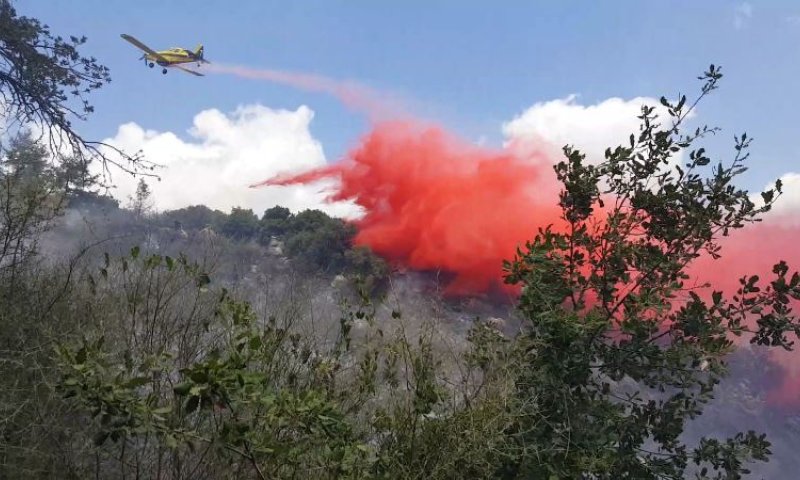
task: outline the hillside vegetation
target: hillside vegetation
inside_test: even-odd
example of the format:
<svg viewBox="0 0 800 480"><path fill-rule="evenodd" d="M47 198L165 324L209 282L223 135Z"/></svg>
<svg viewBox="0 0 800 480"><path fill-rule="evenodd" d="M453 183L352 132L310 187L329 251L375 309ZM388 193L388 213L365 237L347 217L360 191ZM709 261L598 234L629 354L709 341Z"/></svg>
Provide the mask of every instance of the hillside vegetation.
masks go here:
<svg viewBox="0 0 800 480"><path fill-rule="evenodd" d="M8 0L0 0L0 104L7 122L0 151L0 478L121 478L175 479L414 478L585 479L743 478L767 461L775 446L759 431L696 431L718 394L733 395L735 388L720 386L733 359L741 371L753 367L733 347L736 336L764 349L791 349L800 327L792 308L800 298L800 276L776 256L772 278L744 277L736 295L690 287L686 270L701 255L719 255L718 240L759 219L780 196L781 184L763 193L759 206L735 183L745 169L750 138L737 136L732 162L712 160L700 145L713 128L684 131L684 121L696 104L716 89L723 75L713 64L702 76L697 99L662 99L667 115L657 119L653 107L642 107L640 128L624 146L610 146L602 163L589 165L580 152L568 147L553 171L563 186L559 199L564 224L540 231L504 263L505 281L521 291L511 312L475 299L459 304L438 299L425 273L392 276L389 265L366 248L353 245L355 226L315 210L296 212L272 205L260 215L240 207L222 213L201 205L155 213L146 179L157 172L140 155L116 153L76 134L72 122L92 113L86 96L109 80L107 69L82 53L84 38L60 39L36 20L18 15ZM104 193L104 177L90 175L92 163L120 173L144 175L135 196L122 206ZM40 138L29 131L58 133ZM683 152L686 164L673 162Z"/></svg>

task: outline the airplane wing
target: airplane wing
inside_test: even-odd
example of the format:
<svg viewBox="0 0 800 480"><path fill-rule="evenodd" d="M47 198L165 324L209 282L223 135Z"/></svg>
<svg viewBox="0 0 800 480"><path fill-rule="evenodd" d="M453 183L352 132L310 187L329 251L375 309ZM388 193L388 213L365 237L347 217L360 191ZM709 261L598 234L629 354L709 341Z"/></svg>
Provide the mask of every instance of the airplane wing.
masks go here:
<svg viewBox="0 0 800 480"><path fill-rule="evenodd" d="M169 67L179 69L187 73L198 76L204 76L204 75L198 72L182 67L178 65L172 65Z"/></svg>
<svg viewBox="0 0 800 480"><path fill-rule="evenodd" d="M138 48L151 55L160 61L167 63L169 63L168 60L135 38L129 35L125 34L121 34L121 37L132 44Z"/></svg>

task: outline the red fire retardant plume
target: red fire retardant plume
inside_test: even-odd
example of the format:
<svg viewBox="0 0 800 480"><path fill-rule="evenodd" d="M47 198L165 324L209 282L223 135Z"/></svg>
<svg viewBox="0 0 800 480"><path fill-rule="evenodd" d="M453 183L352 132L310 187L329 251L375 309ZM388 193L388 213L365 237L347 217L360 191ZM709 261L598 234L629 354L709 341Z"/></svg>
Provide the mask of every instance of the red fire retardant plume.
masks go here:
<svg viewBox="0 0 800 480"><path fill-rule="evenodd" d="M426 127L410 122L379 123L347 157L343 162L287 178L272 179L257 185L285 185L307 183L330 177L338 177L341 183L330 201L352 200L363 208L366 214L357 222L358 232L354 242L369 247L378 254L392 261L416 270L440 270L456 276L445 290L451 294L483 293L501 284L503 260L513 258L517 246L534 237L538 228L559 222L559 211L556 207L557 189L550 161L537 154L521 159L508 152L475 147L448 134L438 127Z"/></svg>
<svg viewBox="0 0 800 480"><path fill-rule="evenodd" d="M271 179L253 186L304 184L327 178L338 178L341 182L330 201L353 201L366 212L357 223L356 243L368 246L385 258L402 266L418 270L438 270L455 275L445 291L452 294L482 294L502 283L502 261L513 257L516 247L533 238L540 227L561 224L557 202L558 187L551 166L553 162L542 154L531 154L522 159L508 151L479 148L451 136L438 127L406 121L378 123L342 162L294 176ZM707 281L730 297L737 291L739 276L757 274L764 280L771 278L772 265L778 260L785 259L792 270L800 269L800 229L794 213L793 227L782 227L776 220L753 225L723 241L722 259L700 258L689 270L699 285ZM387 103L385 97L357 84L337 81L325 77L272 70L257 70L241 67L215 66L213 72L286 84L305 90L328 93L340 99L346 106L368 115L373 122L398 116L397 108ZM770 356L783 370L782 385L768 394L772 402L789 406L800 404L800 362L795 352L783 353L771 348ZM736 339L743 345L748 339Z"/></svg>
<svg viewBox="0 0 800 480"><path fill-rule="evenodd" d="M551 167L553 161L537 153L522 159L508 151L480 148L453 137L438 127L411 122L379 123L342 162L293 176L274 178L252 186L305 184L328 178L339 178L340 184L330 197L330 201L353 201L364 209L364 216L357 221L356 244L369 246L378 254L399 265L417 270L439 270L455 275L444 292L457 295L485 293L502 284L502 261L513 258L516 248L534 237L538 229L550 224L561 225L557 203L558 185ZM699 258L688 270L698 285L707 282L730 297L736 293L740 276L756 274L767 281L773 277L772 267L778 260L787 260L791 269L800 269L800 226L781 226L780 222L768 217L768 222L750 225L722 240L722 259L714 260L707 256ZM791 407L800 404L800 363L796 354L770 349L770 358L782 369L781 384L767 393L771 403ZM748 342L748 338L733 338L740 346Z"/></svg>
<svg viewBox="0 0 800 480"><path fill-rule="evenodd" d="M773 265L784 259L789 267L789 279L792 272L800 270L800 225L790 218L784 218L785 223L781 223L778 218L771 218L768 214L766 222L749 225L741 230L731 232L731 236L720 240L722 258L714 260L707 256L699 258L687 272L701 284L709 282L714 290L722 291L731 298L740 287L739 280L742 276L759 275L761 288L766 287L776 276L773 272ZM781 369L781 384L768 392L767 399L773 404L788 406L800 406L800 359L797 354L800 344L790 332L789 339L795 341L795 350L789 352L776 348L769 348L769 356ZM749 337L731 337L738 345L749 344ZM800 315L800 302L792 301L796 315ZM754 320L749 327L757 328Z"/></svg>

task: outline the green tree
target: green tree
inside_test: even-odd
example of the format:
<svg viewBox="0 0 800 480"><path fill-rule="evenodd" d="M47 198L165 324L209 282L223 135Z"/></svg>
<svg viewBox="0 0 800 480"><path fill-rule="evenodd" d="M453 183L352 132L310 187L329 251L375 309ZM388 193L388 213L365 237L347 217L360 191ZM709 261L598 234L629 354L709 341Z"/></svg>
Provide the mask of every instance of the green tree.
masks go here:
<svg viewBox="0 0 800 480"><path fill-rule="evenodd" d="M738 478L747 473L746 462L767 460L769 441L751 430L728 439L703 438L697 445L687 445L681 436L687 423L700 414L726 372L725 356L733 350L732 336L748 335L751 343L789 349L789 337L800 330L788 298L800 299L800 277L781 262L775 266L773 279L763 286L756 276L743 278L738 292L731 299L716 291L707 295L691 287L686 268L700 255L720 256L719 238L755 221L767 211L780 194L781 184L762 194L763 206L757 206L733 181L746 170L744 165L750 140L745 133L737 138L732 162L713 162L696 143L716 130L704 127L683 134L682 125L696 103L716 88L722 73L712 65L702 78L705 82L696 101L688 104L685 95L674 102L661 98L669 117L658 119L652 106L642 107L640 132L631 135L629 144L606 150L604 163L588 165L581 153L566 146L565 159L554 167L563 188L560 198L564 228L545 228L507 265L507 282L523 286L519 308L530 324L516 344L515 398L520 414L506 431L517 443L501 473L505 478L598 478L677 479L696 474L701 478ZM676 163L680 151L689 153L686 164Z"/></svg>
<svg viewBox="0 0 800 480"><path fill-rule="evenodd" d="M312 209L307 209L291 217L287 231L288 233L293 234L304 232L309 232L329 227L341 222L341 220L335 219L320 210Z"/></svg>
<svg viewBox="0 0 800 480"><path fill-rule="evenodd" d="M278 237L283 235L287 232L292 215L290 209L280 206L276 206L266 210L260 221L261 226L260 243L264 245L268 245L273 237Z"/></svg>
<svg viewBox="0 0 800 480"><path fill-rule="evenodd" d="M195 230L199 230L208 227L215 229L221 229L227 219L227 214L218 210L213 210L204 205L195 205L175 210L167 211L162 214L162 220L166 225L173 226L177 221L183 228Z"/></svg>
<svg viewBox="0 0 800 480"><path fill-rule="evenodd" d="M134 196L130 197L130 203L129 207L137 218L142 218L148 215L153 210L153 203L151 198L152 192L144 179L143 178L139 180Z"/></svg>
<svg viewBox="0 0 800 480"><path fill-rule="evenodd" d="M60 212L65 198L65 172L71 168L63 163L75 160L86 165L96 159L129 170L149 167L137 157L109 155L103 145L83 139L72 123L85 118L93 111L87 96L108 81L108 70L94 59L83 55L79 50L86 39L73 37L66 40L53 34L37 19L18 15L10 0L0 0L0 114L3 121L0 137L4 143L0 149L0 478L76 478L74 466L84 460L82 447L72 444L70 431L80 431L81 427L51 388L54 382L51 349L54 338L65 339L82 328L75 323L85 305L72 294L81 254L65 264L44 261L36 254L40 235ZM41 137L31 138L27 131L41 132Z"/></svg>
<svg viewBox="0 0 800 480"><path fill-rule="evenodd" d="M286 252L290 256L311 267L325 272L338 273L345 269L347 265L345 254L350 249L355 232L355 227L339 219L331 218L323 212L316 210L307 210L296 215L291 219L285 239Z"/></svg>
<svg viewBox="0 0 800 480"><path fill-rule="evenodd" d="M88 171L89 164L84 160L78 157L65 157L61 162L57 169L60 184L64 188L68 207L80 209L85 208L98 208L106 210L115 210L119 208L119 201L106 193L101 193L102 183L100 174L93 174Z"/></svg>
<svg viewBox="0 0 800 480"><path fill-rule="evenodd" d="M62 430L54 426L68 423L53 398L48 384L50 363L43 331L50 312L61 317L59 325L66 329L68 318L55 308L57 292L64 291L63 278L56 269L40 276L38 249L41 235L52 225L52 220L61 212L64 201L63 189L51 165L48 148L36 142L30 136L23 134L12 139L6 148L0 148L0 478L28 478L43 474L54 464L58 449L53 446L63 441Z"/></svg>
<svg viewBox="0 0 800 480"><path fill-rule="evenodd" d="M35 254L38 237L49 227L51 221L62 210L64 197L63 191L58 184L56 174L50 166L48 149L34 141L30 134L26 132L14 136L9 143L8 148L0 149L0 272L7 269L16 272L19 267Z"/></svg>
<svg viewBox="0 0 800 480"><path fill-rule="evenodd" d="M8 147L4 150L3 167L4 171L7 175L22 179L33 179L40 178L47 174L51 174L52 170L50 166L50 157L46 147L35 141L31 133L27 131L23 131L18 133L10 139Z"/></svg>
<svg viewBox="0 0 800 480"><path fill-rule="evenodd" d="M222 226L222 234L236 240L248 240L254 238L259 230L259 222L258 218L251 209L246 209L238 207L233 207L230 213Z"/></svg>

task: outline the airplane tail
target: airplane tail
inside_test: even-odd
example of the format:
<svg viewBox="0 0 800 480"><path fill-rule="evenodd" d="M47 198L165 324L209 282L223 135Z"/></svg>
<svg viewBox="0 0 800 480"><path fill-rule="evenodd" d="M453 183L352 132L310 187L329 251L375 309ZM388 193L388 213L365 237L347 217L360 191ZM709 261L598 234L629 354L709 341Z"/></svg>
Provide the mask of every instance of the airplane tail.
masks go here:
<svg viewBox="0 0 800 480"><path fill-rule="evenodd" d="M194 53L195 57L199 60L204 61L204 47L201 43L195 50Z"/></svg>

